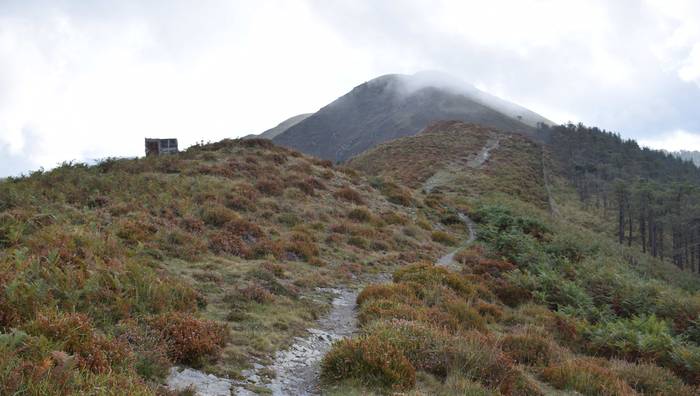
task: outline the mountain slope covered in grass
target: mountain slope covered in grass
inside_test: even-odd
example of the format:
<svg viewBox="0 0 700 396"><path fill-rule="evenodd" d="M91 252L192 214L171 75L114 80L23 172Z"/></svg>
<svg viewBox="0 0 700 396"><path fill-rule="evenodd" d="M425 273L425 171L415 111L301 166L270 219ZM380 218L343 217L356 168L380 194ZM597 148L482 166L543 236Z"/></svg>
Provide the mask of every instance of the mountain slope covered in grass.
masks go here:
<svg viewBox="0 0 700 396"><path fill-rule="evenodd" d="M467 214L475 223L477 241L457 251L455 265L440 267L430 262L418 263L394 271L393 283L366 287L358 298L361 329L357 337L338 343L323 361L324 377L331 394L378 393L398 390L420 394L475 394L540 395L574 391L585 395L698 394L700 381L700 279L674 265L668 256L663 259L643 252L640 247L619 244L615 237L616 220L597 211L580 199L576 186L567 176L568 165L592 147L570 144L573 153L560 157L553 147L510 136L516 149L490 143L500 132L468 124L451 122L435 124L422 134L383 144L348 162L350 166L371 174L401 181L414 188L414 197L428 205ZM487 147L491 149L487 160L474 161ZM614 153L614 146L598 147ZM379 360L377 351L386 351ZM635 169L641 163L628 164ZM675 177L684 178L682 170Z"/></svg>
<svg viewBox="0 0 700 396"><path fill-rule="evenodd" d="M152 394L159 390L172 364L196 367L235 379L254 363L268 364L275 352L287 346L328 309L331 294L318 288L359 282L365 274L424 259L432 260L448 248L433 240L430 213L416 210L412 196L399 186L372 184L352 170L334 168L330 163L304 156L264 140L238 140L193 147L178 155L129 160L106 160L97 165L66 164L48 172L41 172L0 183L0 394L64 394L89 393L97 387L110 394ZM444 229L445 235L460 233Z"/></svg>
<svg viewBox="0 0 700 396"><path fill-rule="evenodd" d="M582 394L587 395L697 395L700 376L700 279L662 255L645 253L641 245L617 242L615 211L604 212L583 197L575 173L581 164L590 172L596 150L603 150L595 169L620 165L616 178L631 181L644 177L665 186L664 171L674 174L668 184L691 183L694 175L681 164L596 133L569 136L574 142L596 142L597 146L551 145L522 135L458 121L435 123L420 134L377 146L341 167L276 145L265 139L225 141L191 148L177 155L130 160L106 160L95 166L71 164L2 182L0 191L0 394L86 394L97 388L113 394L168 394L163 381L172 365L199 368L259 394L269 393L276 353L287 349L332 308L333 288L361 288L356 307L342 312L356 317L359 328L351 337L335 342L321 363L319 394L508 395ZM548 131L542 137L561 144L570 131ZM660 163L653 167L643 165L649 157Z"/></svg>
<svg viewBox="0 0 700 396"><path fill-rule="evenodd" d="M534 130L537 123L550 123L546 119L517 105L500 100L463 83L441 75L421 73L414 75L385 75L364 83L275 138L275 143L296 149L308 154L336 162L342 162L378 144L401 137L415 135L431 123L440 120L458 120L480 124L510 132L525 132Z"/></svg>
<svg viewBox="0 0 700 396"><path fill-rule="evenodd" d="M545 139L560 174L575 191L581 204L590 212L614 221L615 225L608 228L611 235L620 242L636 246L656 257L670 258L677 266L700 274L700 258L696 256L700 249L694 240L697 233L696 221L700 216L700 170L692 163L665 152L641 148L635 141L621 139L619 135L582 125L569 124L555 127L545 127L537 134Z"/></svg>

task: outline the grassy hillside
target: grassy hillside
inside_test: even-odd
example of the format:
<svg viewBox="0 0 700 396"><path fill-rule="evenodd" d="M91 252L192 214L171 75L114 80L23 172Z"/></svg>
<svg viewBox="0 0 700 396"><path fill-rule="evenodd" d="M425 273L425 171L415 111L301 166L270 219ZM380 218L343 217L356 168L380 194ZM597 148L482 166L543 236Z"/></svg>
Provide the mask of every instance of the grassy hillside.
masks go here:
<svg viewBox="0 0 700 396"><path fill-rule="evenodd" d="M557 152L517 137L493 149L488 160L478 167L464 165L484 149L497 132L458 123L444 123L418 136L388 143L352 160L349 165L373 174L399 179L413 187L416 201L467 213L477 224L477 241L458 252L456 268L439 267L430 262L416 263L394 271L393 283L369 286L359 296L361 332L352 339L338 343L325 359L323 375L330 393L342 394L379 394L398 390L410 394L477 394L532 395L555 394L622 395L649 394L697 395L700 391L700 279L677 268L670 261L652 257L635 246L618 245L615 236L615 221L582 202L576 186L570 183ZM403 157L401 167L392 167L394 156ZM433 188L426 192L425 182L433 180Z"/></svg>
<svg viewBox="0 0 700 396"><path fill-rule="evenodd" d="M392 179L417 190L430 190L432 186L437 190L456 193L463 196L478 197L484 194L500 193L517 196L526 201L545 207L547 203L543 172L541 146L521 135L506 133L487 127L455 121L434 123L416 136L399 139L376 147L350 160L347 165L368 174ZM489 152L488 156L480 165L475 159L490 142L497 142L497 147Z"/></svg>
<svg viewBox="0 0 700 396"><path fill-rule="evenodd" d="M472 217L478 221L478 241L457 255L462 269L455 271L424 262L397 269L392 283L367 287L358 298L362 331L358 336L337 344L324 360L324 376L330 391L339 394L377 394L398 390L416 394L484 394L531 395L554 394L559 390L591 395L673 394L678 396L699 394L700 350L697 333L700 302L698 279L690 279L671 265L660 263L636 251L621 249L614 243L587 230L550 219L549 213L514 200L472 202Z"/></svg>
<svg viewBox="0 0 700 396"><path fill-rule="evenodd" d="M547 141L554 163L554 169L578 195L577 199L587 211L611 220L610 232L622 243L638 246L653 256L672 260L677 266L700 274L700 259L696 256L700 248L696 245L695 236L698 232L694 224L700 215L699 196L700 170L692 162L683 160L664 152L639 147L635 141L621 139L619 135L593 128L571 124L554 127L545 127L539 132Z"/></svg>
<svg viewBox="0 0 700 396"><path fill-rule="evenodd" d="M175 156L105 161L94 167L74 163L0 183L0 394L72 394L99 391L106 394L167 394L161 385L171 365L187 365L237 380L255 363L265 383L274 353L288 346L328 311L332 297L326 288L341 285L364 286L357 299L358 334L334 344L322 363L323 394L505 395L583 394L587 395L700 394L700 280L669 262L615 240L616 219L581 199L579 186L571 181L561 153L521 136L458 122L439 123L416 136L381 145L340 168L259 139L222 142L194 147ZM469 234L458 213L465 213L475 222L476 240L465 247L457 243ZM457 249L455 265L437 266L438 257ZM390 282L366 285L386 273L394 274ZM270 392L249 384L254 392Z"/></svg>
<svg viewBox="0 0 700 396"><path fill-rule="evenodd" d="M262 140L227 141L191 148L179 155L130 160L106 160L96 166L65 164L49 172L41 172L0 183L0 394L75 394L101 389L107 394L152 394L159 391L164 376L172 364L184 364L234 378L254 362L264 362L299 335L326 310L332 297L317 288L361 281L365 274L424 259L432 260L448 248L432 239L432 212L416 210L412 196L399 186L374 182L378 190L352 170L338 169L323 161L312 159ZM449 242L457 235L448 228L442 230Z"/></svg>

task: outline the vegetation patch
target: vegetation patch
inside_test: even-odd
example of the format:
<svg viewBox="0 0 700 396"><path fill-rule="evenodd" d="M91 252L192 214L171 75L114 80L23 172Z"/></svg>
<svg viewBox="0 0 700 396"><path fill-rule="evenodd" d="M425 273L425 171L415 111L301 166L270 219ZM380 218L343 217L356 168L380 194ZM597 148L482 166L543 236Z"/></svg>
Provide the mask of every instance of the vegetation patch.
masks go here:
<svg viewBox="0 0 700 396"><path fill-rule="evenodd" d="M415 385L415 369L407 358L391 344L374 336L364 336L358 338L348 339L340 341L325 355L322 364L323 378L327 381L336 381L348 379L353 379L359 381L365 386L373 388L381 388L399 391L410 389Z"/></svg>

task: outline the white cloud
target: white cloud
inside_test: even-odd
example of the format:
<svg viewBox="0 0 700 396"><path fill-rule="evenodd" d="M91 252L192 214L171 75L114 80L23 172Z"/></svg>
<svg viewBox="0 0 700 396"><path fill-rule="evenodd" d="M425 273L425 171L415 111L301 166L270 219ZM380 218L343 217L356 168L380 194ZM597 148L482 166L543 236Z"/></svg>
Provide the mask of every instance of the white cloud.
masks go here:
<svg viewBox="0 0 700 396"><path fill-rule="evenodd" d="M196 24L187 30L177 22L164 26L158 15L117 15L113 18L106 16L97 23L59 9L37 15L3 15L0 5L0 77L0 138L0 144L8 146L9 153L27 158L34 167L51 167L64 160L83 160L92 157L141 155L143 148L143 138L147 136L178 137L183 147L200 140L216 140L261 131L292 115L315 110L343 93L335 79L347 87L370 76L368 58L359 56L351 49L336 50L339 45L332 30L314 21L307 7L275 2L262 7L241 6L229 11L232 18L246 21L245 31L220 26L206 38L199 37L201 25ZM7 157L0 159L0 176L12 170ZM338 79L336 71L351 67L353 71ZM34 137L30 142L25 136L30 129ZM188 19L189 15L176 15L177 19Z"/></svg>
<svg viewBox="0 0 700 396"><path fill-rule="evenodd" d="M661 149L669 151L678 151L682 150L693 151L700 151L700 134L693 133L681 130L674 131L662 134L656 137L640 140L639 144L643 146L655 149Z"/></svg>
<svg viewBox="0 0 700 396"><path fill-rule="evenodd" d="M0 176L35 167L50 167L61 161L113 155L141 155L144 136L179 137L182 147L200 140L215 140L261 131L292 115L317 109L364 81L384 73L412 73L424 69L442 70L559 121L578 121L618 131L629 137L648 138L660 130L700 131L700 117L696 111L700 94L700 3L691 0L607 1L602 0L440 1L406 0L399 3L390 0L208 1L167 0L153 1L7 0L0 2Z"/></svg>

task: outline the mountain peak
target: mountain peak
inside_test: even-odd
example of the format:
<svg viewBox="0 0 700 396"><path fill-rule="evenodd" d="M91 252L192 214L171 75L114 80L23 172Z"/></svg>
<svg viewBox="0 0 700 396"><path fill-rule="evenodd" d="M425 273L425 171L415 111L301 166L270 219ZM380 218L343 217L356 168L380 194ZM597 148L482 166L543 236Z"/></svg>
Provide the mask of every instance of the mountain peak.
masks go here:
<svg viewBox="0 0 700 396"><path fill-rule="evenodd" d="M412 75L398 74L387 74L368 81L356 87L348 93L274 138L275 142L318 157L338 162L343 161L381 143L401 137L415 135L431 123L438 121L455 120L487 126L508 132L533 133L537 123L551 123L545 118L529 110L481 91L458 78L442 72L424 71Z"/></svg>

